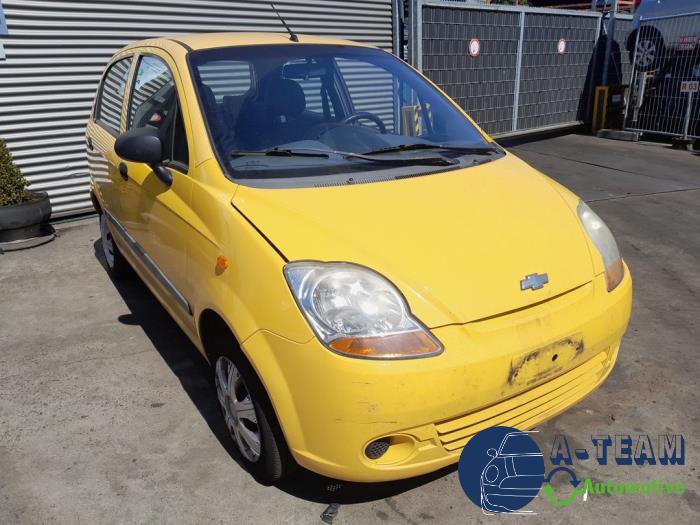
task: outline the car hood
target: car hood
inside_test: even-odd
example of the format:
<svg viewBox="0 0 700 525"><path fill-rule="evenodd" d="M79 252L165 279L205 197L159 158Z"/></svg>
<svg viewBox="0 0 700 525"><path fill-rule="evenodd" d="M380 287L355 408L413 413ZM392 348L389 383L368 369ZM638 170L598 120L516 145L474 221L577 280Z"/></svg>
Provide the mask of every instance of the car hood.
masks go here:
<svg viewBox="0 0 700 525"><path fill-rule="evenodd" d="M413 313L429 327L473 321L541 302L591 281L594 273L590 251L576 214L546 177L509 153L501 159L470 168L400 180L328 187L287 189L264 189L242 186L237 189L232 203L289 260L347 261L370 267L390 279L404 294ZM521 290L520 281L532 273L548 273L549 283L539 290Z"/></svg>

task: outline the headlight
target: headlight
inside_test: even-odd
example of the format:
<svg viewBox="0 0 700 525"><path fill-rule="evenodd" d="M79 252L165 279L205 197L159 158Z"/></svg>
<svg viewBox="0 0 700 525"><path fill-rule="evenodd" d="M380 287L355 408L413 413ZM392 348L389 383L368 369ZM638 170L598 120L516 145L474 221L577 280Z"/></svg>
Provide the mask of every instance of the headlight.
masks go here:
<svg viewBox="0 0 700 525"><path fill-rule="evenodd" d="M492 483L498 478L499 473L499 469L494 465L490 465L484 472L484 478L487 482Z"/></svg>
<svg viewBox="0 0 700 525"><path fill-rule="evenodd" d="M395 359L435 355L442 351L442 346L411 313L402 295L387 279L367 268L348 263L292 262L285 265L284 274L300 308L320 340L333 351L347 356L380 359Z"/></svg>
<svg viewBox="0 0 700 525"><path fill-rule="evenodd" d="M577 210L578 215L586 231L602 257L604 262L607 287L608 291L613 290L622 280L624 273L624 266L615 240L610 230L601 218L586 204L580 200Z"/></svg>

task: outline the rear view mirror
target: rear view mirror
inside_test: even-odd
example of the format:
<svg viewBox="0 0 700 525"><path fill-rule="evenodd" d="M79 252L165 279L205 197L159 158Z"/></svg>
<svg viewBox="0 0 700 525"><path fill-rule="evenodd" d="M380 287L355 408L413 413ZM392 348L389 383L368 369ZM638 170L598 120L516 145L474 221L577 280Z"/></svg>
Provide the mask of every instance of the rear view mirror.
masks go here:
<svg viewBox="0 0 700 525"><path fill-rule="evenodd" d="M498 454L497 450L493 448L489 448L487 451L487 455L493 458L497 456Z"/></svg>
<svg viewBox="0 0 700 525"><path fill-rule="evenodd" d="M311 78L319 78L326 75L326 67L317 64L307 63L293 63L291 64L286 64L283 68L283 78L291 79L304 80Z"/></svg>
<svg viewBox="0 0 700 525"><path fill-rule="evenodd" d="M130 130L120 135L117 139L115 145L115 152L121 158L128 161L148 164L153 170L160 180L168 186L172 184L172 174L162 165L163 157L163 152L161 140L156 129L148 127L143 127Z"/></svg>

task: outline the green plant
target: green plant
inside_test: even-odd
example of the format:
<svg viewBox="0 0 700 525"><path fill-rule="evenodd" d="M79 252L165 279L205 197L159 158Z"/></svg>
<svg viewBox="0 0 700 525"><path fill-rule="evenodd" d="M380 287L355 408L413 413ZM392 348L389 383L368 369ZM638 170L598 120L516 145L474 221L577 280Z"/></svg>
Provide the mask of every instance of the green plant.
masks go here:
<svg viewBox="0 0 700 525"><path fill-rule="evenodd" d="M23 177L19 168L15 163L9 150L4 140L0 138L0 206L18 204L27 200L30 198L30 194L26 187L28 184L27 180Z"/></svg>

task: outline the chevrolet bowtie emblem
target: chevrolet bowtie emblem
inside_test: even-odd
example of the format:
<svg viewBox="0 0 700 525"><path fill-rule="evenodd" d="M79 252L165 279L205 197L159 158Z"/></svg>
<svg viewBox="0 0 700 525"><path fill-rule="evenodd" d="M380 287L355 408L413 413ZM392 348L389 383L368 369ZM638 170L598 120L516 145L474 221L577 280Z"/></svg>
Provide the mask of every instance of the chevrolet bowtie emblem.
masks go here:
<svg viewBox="0 0 700 525"><path fill-rule="evenodd" d="M536 273L525 276L525 278L520 281L520 287L521 291L529 290L537 290L543 288L548 282L548 277L547 273L541 274Z"/></svg>

